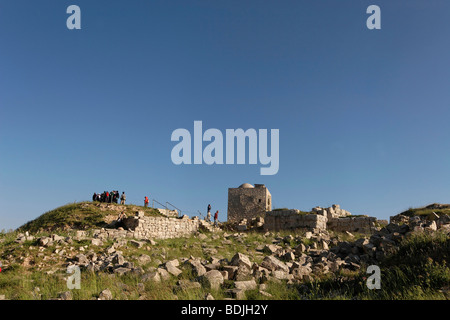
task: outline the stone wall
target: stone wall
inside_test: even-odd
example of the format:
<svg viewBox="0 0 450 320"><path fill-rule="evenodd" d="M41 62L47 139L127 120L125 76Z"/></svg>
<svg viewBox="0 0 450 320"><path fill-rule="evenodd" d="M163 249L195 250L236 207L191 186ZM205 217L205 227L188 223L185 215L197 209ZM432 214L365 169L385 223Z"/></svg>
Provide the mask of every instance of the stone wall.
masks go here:
<svg viewBox="0 0 450 320"><path fill-rule="evenodd" d="M138 213L135 217L131 217L124 219L125 230L117 229L103 229L94 231L94 236L98 238L123 238L125 237L139 239L164 239L188 236L198 231L200 222L198 218L191 219L184 215L183 218L155 217L144 216L143 213Z"/></svg>
<svg viewBox="0 0 450 320"><path fill-rule="evenodd" d="M329 230L341 232L346 232L344 231L353 232L357 232L368 233L372 232L376 230L376 225L377 219L374 217L362 216L364 217L356 217L334 218L328 219L327 226Z"/></svg>
<svg viewBox="0 0 450 320"><path fill-rule="evenodd" d="M270 211L266 213L264 227L265 230L281 230L303 228L307 229L311 229L326 230L327 226L327 217L323 215L313 214L301 214L299 210L295 209L290 210L284 210Z"/></svg>
<svg viewBox="0 0 450 320"><path fill-rule="evenodd" d="M179 214L177 210L172 210L164 208L165 209L159 208L154 208L157 210L163 215L169 217L178 217Z"/></svg>
<svg viewBox="0 0 450 320"><path fill-rule="evenodd" d="M312 207L312 211L320 215L326 215L328 219L346 217L351 215L351 213L345 210L341 209L339 205L334 204L330 207L326 208L321 208L320 206L313 208Z"/></svg>

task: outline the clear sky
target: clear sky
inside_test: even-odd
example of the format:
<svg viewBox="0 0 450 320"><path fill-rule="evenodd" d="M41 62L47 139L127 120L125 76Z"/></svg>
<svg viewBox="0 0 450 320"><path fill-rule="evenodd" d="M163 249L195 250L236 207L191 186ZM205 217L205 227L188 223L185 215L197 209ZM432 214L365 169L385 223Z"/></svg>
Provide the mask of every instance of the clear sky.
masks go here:
<svg viewBox="0 0 450 320"><path fill-rule="evenodd" d="M42 1L0 0L0 230L15 228L49 210L68 203L90 199L93 193L108 190L126 191L130 203L143 204L144 196L173 204L191 216L211 203L213 212L219 209L219 220L226 221L227 189L247 182L265 184L272 194L274 206L309 210L313 207L337 204L354 214L367 214L384 220L406 209L435 202L450 203L450 0L420 0L265 1L255 0L193 1L120 1L48 0ZM279 172L271 176L260 176L260 165L174 165L171 159L171 133L178 128L184 128L193 133L194 120L202 120L204 129L280 129ZM371 3L381 7L381 30L368 30L366 9ZM66 8L74 3L81 8L81 30L68 30Z"/></svg>

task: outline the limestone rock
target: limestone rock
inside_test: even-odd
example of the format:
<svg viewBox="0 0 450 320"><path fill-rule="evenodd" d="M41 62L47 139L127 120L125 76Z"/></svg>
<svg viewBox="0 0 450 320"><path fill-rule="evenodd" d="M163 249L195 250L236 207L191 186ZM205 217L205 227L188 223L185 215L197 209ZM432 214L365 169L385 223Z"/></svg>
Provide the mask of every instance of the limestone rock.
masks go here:
<svg viewBox="0 0 450 320"><path fill-rule="evenodd" d="M234 284L236 288L241 289L245 291L246 290L253 290L257 288L257 284L253 278L252 280L244 281L235 281Z"/></svg>
<svg viewBox="0 0 450 320"><path fill-rule="evenodd" d="M276 258L272 256L266 256L263 260L261 264L261 266L271 271L273 271L280 270L285 272L289 272L289 269L286 264L285 264Z"/></svg>
<svg viewBox="0 0 450 320"><path fill-rule="evenodd" d="M231 260L231 261L230 265L239 267L240 266L244 266L248 268L249 269L251 269L252 265L249 258L245 255L240 253L236 253Z"/></svg>
<svg viewBox="0 0 450 320"><path fill-rule="evenodd" d="M206 268L197 260L191 259L186 262L186 263L191 266L192 272L194 276L200 276L204 275L207 271Z"/></svg>
<svg viewBox="0 0 450 320"><path fill-rule="evenodd" d="M139 256L138 261L139 264L143 265L148 263L152 261L151 260L150 256L149 256L145 254L141 254L143 255Z"/></svg>
<svg viewBox="0 0 450 320"><path fill-rule="evenodd" d="M207 293L205 296L205 300L215 300L215 299L212 295L211 293Z"/></svg>
<svg viewBox="0 0 450 320"><path fill-rule="evenodd" d="M145 274L141 277L142 281L144 281L161 282L161 278L158 272L152 272Z"/></svg>
<svg viewBox="0 0 450 320"><path fill-rule="evenodd" d="M199 282L187 280L180 280L182 279L178 280L177 285L175 288L175 291L198 289L202 288L201 287L201 285Z"/></svg>
<svg viewBox="0 0 450 320"><path fill-rule="evenodd" d="M223 284L224 280L222 274L217 270L213 270L206 272L202 277L201 275L200 280L205 287L213 289L219 289L221 284Z"/></svg>
<svg viewBox="0 0 450 320"><path fill-rule="evenodd" d="M72 300L72 293L69 291L65 291L67 292L63 292L59 294L59 298L62 300Z"/></svg>
<svg viewBox="0 0 450 320"><path fill-rule="evenodd" d="M104 289L106 290L103 290L100 294L98 299L101 300L112 300L113 298L111 291L108 289Z"/></svg>
<svg viewBox="0 0 450 320"><path fill-rule="evenodd" d="M103 244L101 240L99 239L94 238L94 239L91 240L91 244L97 246L101 246Z"/></svg>

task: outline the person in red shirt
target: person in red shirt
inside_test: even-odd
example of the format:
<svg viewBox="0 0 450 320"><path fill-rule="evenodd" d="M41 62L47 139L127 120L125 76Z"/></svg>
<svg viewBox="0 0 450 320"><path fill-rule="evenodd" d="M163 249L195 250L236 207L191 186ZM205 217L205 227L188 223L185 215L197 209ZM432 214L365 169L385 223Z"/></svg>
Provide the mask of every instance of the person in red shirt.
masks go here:
<svg viewBox="0 0 450 320"><path fill-rule="evenodd" d="M148 207L149 201L148 197L146 196L145 195L144 206L147 207Z"/></svg>
<svg viewBox="0 0 450 320"><path fill-rule="evenodd" d="M217 228L218 224L218 214L219 212L218 209L214 215L214 224Z"/></svg>

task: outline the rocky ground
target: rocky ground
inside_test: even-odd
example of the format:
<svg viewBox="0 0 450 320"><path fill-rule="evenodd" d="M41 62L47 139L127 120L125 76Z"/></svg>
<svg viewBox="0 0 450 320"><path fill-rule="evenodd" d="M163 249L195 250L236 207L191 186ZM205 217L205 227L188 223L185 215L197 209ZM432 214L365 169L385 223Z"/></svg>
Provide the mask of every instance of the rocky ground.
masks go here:
<svg viewBox="0 0 450 320"><path fill-rule="evenodd" d="M386 259L397 252L405 239L422 234L430 235L438 234L448 243L450 228L450 219L448 215L414 216L410 217L399 215L391 223L372 234L335 233L302 231L268 232L255 231L241 232L224 231L197 233L189 238L158 240L115 239L103 240L96 238L90 230L66 230L49 234L22 232L3 233L0 238L0 259L2 266L0 277L0 299L98 299L102 300L121 299L277 299L321 298L311 295L312 287L321 281L341 281L361 279L368 265L382 265ZM82 275L80 291L67 289L68 268L79 266ZM446 286L440 283L431 297L446 298ZM448 268L443 268L443 280L450 278ZM341 292L336 296L346 296Z"/></svg>

